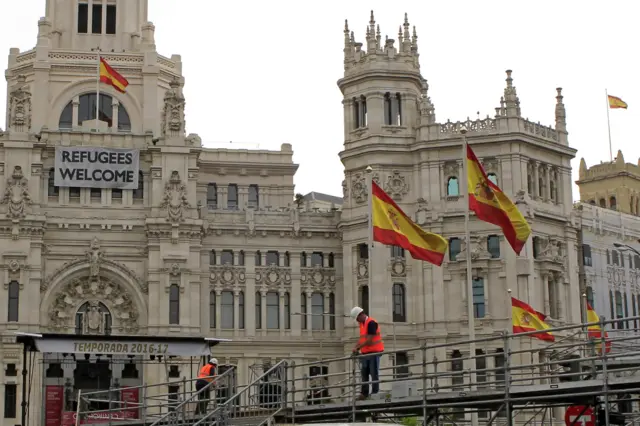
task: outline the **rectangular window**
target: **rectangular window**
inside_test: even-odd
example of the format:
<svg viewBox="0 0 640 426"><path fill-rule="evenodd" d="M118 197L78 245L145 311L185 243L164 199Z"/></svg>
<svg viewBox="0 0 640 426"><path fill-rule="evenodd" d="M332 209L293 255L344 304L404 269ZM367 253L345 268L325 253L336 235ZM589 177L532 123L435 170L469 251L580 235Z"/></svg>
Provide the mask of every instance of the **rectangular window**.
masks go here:
<svg viewBox="0 0 640 426"><path fill-rule="evenodd" d="M92 11L92 34L102 34L102 5L98 4L93 4Z"/></svg>
<svg viewBox="0 0 640 426"><path fill-rule="evenodd" d="M217 321L217 305L216 307L217 300L217 296L215 290L211 290L210 293L210 299L209 303L210 309L210 328L216 328Z"/></svg>
<svg viewBox="0 0 640 426"><path fill-rule="evenodd" d="M288 292L284 294L284 323L285 321L284 328L286 329L290 329L291 327L291 319L290 300L290 296Z"/></svg>
<svg viewBox="0 0 640 426"><path fill-rule="evenodd" d="M221 329L234 329L234 292L226 290L221 293Z"/></svg>
<svg viewBox="0 0 640 426"><path fill-rule="evenodd" d="M102 189L98 188L91 188L90 191L90 196L92 200L100 200L101 198Z"/></svg>
<svg viewBox="0 0 640 426"><path fill-rule="evenodd" d="M176 407L179 403L178 404L180 390L180 386L178 385L169 385L168 388L169 411L171 412L175 411Z"/></svg>
<svg viewBox="0 0 640 426"><path fill-rule="evenodd" d="M107 5L106 10L106 33L109 34L116 34L116 5Z"/></svg>
<svg viewBox="0 0 640 426"><path fill-rule="evenodd" d="M495 259L500 258L500 242L499 237L495 235L492 235L488 237L487 242L487 251L491 254L491 258Z"/></svg>
<svg viewBox="0 0 640 426"><path fill-rule="evenodd" d="M118 188L113 188L112 191L112 199L121 200L122 198L122 189Z"/></svg>
<svg viewBox="0 0 640 426"><path fill-rule="evenodd" d="M16 377L18 372L15 363L8 363L6 366L5 372L5 376L8 377Z"/></svg>
<svg viewBox="0 0 640 426"><path fill-rule="evenodd" d="M330 330L336 330L336 326L335 305L335 296L333 292L329 294L329 312Z"/></svg>
<svg viewBox="0 0 640 426"><path fill-rule="evenodd" d="M255 328L258 329L262 329L262 295L260 292L256 292L255 295Z"/></svg>
<svg viewBox="0 0 640 426"><path fill-rule="evenodd" d="M301 329L305 331L308 327L307 316L307 298L305 293L301 293L301 304L300 308L301 318Z"/></svg>
<svg viewBox="0 0 640 426"><path fill-rule="evenodd" d="M69 187L69 198L72 199L79 199L80 197L81 189L78 187Z"/></svg>
<svg viewBox="0 0 640 426"><path fill-rule="evenodd" d="M232 250L222 250L221 255L221 264L223 265L227 264L229 265L233 265L234 263L234 254Z"/></svg>
<svg viewBox="0 0 640 426"><path fill-rule="evenodd" d="M453 390L456 391L462 390L461 386L464 384L463 361L461 352L458 350L453 350L451 357L451 370L452 374L451 377Z"/></svg>
<svg viewBox="0 0 640 426"><path fill-rule="evenodd" d="M475 362L477 371L476 374L476 381L479 383L486 382L486 371L481 371L487 369L486 360L486 355L482 349L476 349L476 357Z"/></svg>
<svg viewBox="0 0 640 426"><path fill-rule="evenodd" d="M176 284L171 284L169 294L169 324L174 325L178 325L180 322L180 287Z"/></svg>
<svg viewBox="0 0 640 426"><path fill-rule="evenodd" d="M78 3L78 13L77 32L81 34L86 34L88 31L88 3Z"/></svg>
<svg viewBox="0 0 640 426"><path fill-rule="evenodd" d="M5 384L4 401L4 418L16 418L17 410L17 384Z"/></svg>
<svg viewBox="0 0 640 426"><path fill-rule="evenodd" d="M324 330L324 295L321 293L313 293L311 299L311 316L312 330Z"/></svg>
<svg viewBox="0 0 640 426"><path fill-rule="evenodd" d="M582 246L583 256L583 260L584 266L587 266L591 267L592 265L592 259L591 248L588 244L583 244Z"/></svg>
<svg viewBox="0 0 640 426"><path fill-rule="evenodd" d="M238 208L238 189L236 184L229 184L228 186L227 203L227 208L231 210L237 210Z"/></svg>
<svg viewBox="0 0 640 426"><path fill-rule="evenodd" d="M409 358L407 352L396 352L394 359L394 378L406 378L410 376Z"/></svg>
<svg viewBox="0 0 640 426"><path fill-rule="evenodd" d="M266 256L266 265L274 265L279 266L279 255L278 251L274 251L270 250L272 251L267 251Z"/></svg>
<svg viewBox="0 0 640 426"><path fill-rule="evenodd" d="M318 266L322 267L323 263L324 257L322 252L313 252L311 258L311 266Z"/></svg>
<svg viewBox="0 0 640 426"><path fill-rule="evenodd" d="M473 296L473 300L474 318L484 318L485 314L484 286L483 278L479 277L474 277L472 283Z"/></svg>
<svg viewBox="0 0 640 426"><path fill-rule="evenodd" d="M369 258L369 253L368 246L366 243L362 243L358 245L358 255L360 260L365 260Z"/></svg>
<svg viewBox="0 0 640 426"><path fill-rule="evenodd" d="M271 291L266 294L267 324L267 329L274 329L276 330L280 328L279 314L280 310L279 299L279 293Z"/></svg>
<svg viewBox="0 0 640 426"><path fill-rule="evenodd" d="M218 205L217 189L217 185L214 183L210 183L207 187L207 207L209 210L213 210L217 209Z"/></svg>
<svg viewBox="0 0 640 426"><path fill-rule="evenodd" d="M254 209L258 209L259 207L259 190L258 185L250 185L248 191L248 207Z"/></svg>
<svg viewBox="0 0 640 426"><path fill-rule="evenodd" d="M461 249L461 240L458 238L449 238L449 260L452 261L456 261L456 256L460 253Z"/></svg>
<svg viewBox="0 0 640 426"><path fill-rule="evenodd" d="M9 283L8 290L8 322L18 322L19 318L19 294L20 286L18 282L14 280Z"/></svg>
<svg viewBox="0 0 640 426"><path fill-rule="evenodd" d="M238 323L239 321L238 328L240 329L244 329L245 327L245 306L244 293L241 291L238 296L239 301L238 302Z"/></svg>
<svg viewBox="0 0 640 426"><path fill-rule="evenodd" d="M404 258L405 256L405 252L403 248L396 246L391 246L391 257L394 258Z"/></svg>

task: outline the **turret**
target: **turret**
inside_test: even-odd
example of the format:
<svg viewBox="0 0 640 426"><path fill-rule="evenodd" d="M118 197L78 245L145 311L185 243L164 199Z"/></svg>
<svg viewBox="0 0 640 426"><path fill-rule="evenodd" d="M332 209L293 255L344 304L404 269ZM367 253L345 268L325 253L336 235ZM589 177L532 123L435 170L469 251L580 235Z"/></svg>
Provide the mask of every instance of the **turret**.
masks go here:
<svg viewBox="0 0 640 426"><path fill-rule="evenodd" d="M344 77L337 83L344 95L345 137L346 142L364 139L373 135L381 135L388 142L392 139L398 138L404 141L410 136L414 136L414 128L420 123L434 121L433 106L428 98L426 83L420 74L419 60L416 30L411 36L408 16L405 14L403 23L399 27L397 45L395 39L386 36L383 42L380 27L376 23L372 10L365 31L365 51L362 43L357 41L346 20L344 30Z"/></svg>
<svg viewBox="0 0 640 426"><path fill-rule="evenodd" d="M579 179L581 180L585 178L588 170L587 167L586 162L584 158L581 158L579 168Z"/></svg>

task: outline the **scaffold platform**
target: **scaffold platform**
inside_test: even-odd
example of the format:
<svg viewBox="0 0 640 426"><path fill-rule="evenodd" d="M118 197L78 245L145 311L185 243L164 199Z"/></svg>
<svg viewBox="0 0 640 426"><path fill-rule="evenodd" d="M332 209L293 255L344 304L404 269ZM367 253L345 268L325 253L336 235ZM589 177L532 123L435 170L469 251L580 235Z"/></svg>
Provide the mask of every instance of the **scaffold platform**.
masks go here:
<svg viewBox="0 0 640 426"><path fill-rule="evenodd" d="M360 363L363 356L351 356L300 363L285 359L274 365L253 366L249 384L237 384L237 367L232 366L214 378L208 392L196 391L193 380L182 379L140 387L139 393L144 396L136 405L117 397L113 390L80 394L78 408L74 416L75 426L89 423L116 426L213 426L260 426L266 424L299 424L337 422L387 421L398 423L402 418L417 417L424 424L461 424L492 425L497 419L508 426L516 421L525 425L536 420L541 424L565 423L556 409L577 408L580 412L570 426L578 426L579 418L592 416L595 424L624 426L637 421L640 397L640 333L609 331L609 335L594 339L586 334L587 324L551 328L557 340L552 343L536 340L531 335L504 333L472 340L433 344L427 342L417 347L381 353L393 366L381 367L379 381L380 391L374 398L359 400L362 385L372 385L361 378ZM598 324L604 329L609 322L602 321ZM639 317L624 319L630 322Z"/></svg>

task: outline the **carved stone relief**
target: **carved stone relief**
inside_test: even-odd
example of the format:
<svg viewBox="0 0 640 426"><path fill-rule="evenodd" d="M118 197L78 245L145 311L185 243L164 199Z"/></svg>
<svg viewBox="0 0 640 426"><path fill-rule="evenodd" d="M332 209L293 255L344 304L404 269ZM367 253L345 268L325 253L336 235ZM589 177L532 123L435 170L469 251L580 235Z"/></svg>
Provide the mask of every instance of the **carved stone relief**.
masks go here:
<svg viewBox="0 0 640 426"><path fill-rule="evenodd" d="M360 279L364 279L368 278L368 262L367 260L359 259L356 268L357 278Z"/></svg>
<svg viewBox="0 0 640 426"><path fill-rule="evenodd" d="M491 253L487 250L487 246L488 236L471 236L471 258L473 261L482 260L491 260ZM462 249L456 257L456 261L462 261L466 259L467 253L466 254L467 246L466 241L462 240Z"/></svg>
<svg viewBox="0 0 640 426"><path fill-rule="evenodd" d="M138 320L139 316L137 308L130 295L125 288L116 283L103 279L85 279L72 281L65 285L56 296L49 310L49 329L64 329L74 327L73 321L75 318L76 310L82 303L87 302L91 304L104 303L109 309L113 319L113 329L122 332L137 332L139 328ZM89 318L90 322L95 325L95 314L93 320Z"/></svg>
<svg viewBox="0 0 640 426"><path fill-rule="evenodd" d="M541 249L538 255L538 259L552 262L564 264L565 260L565 257L562 252L563 246L562 242L553 238L545 238L547 239L540 238L540 245Z"/></svg>
<svg viewBox="0 0 640 426"><path fill-rule="evenodd" d="M236 268L228 264L217 267L212 271L210 273L210 282L216 285L216 287L221 286L224 288L231 288L238 284L244 284L246 281L246 277L244 268Z"/></svg>
<svg viewBox="0 0 640 426"><path fill-rule="evenodd" d="M286 285L291 285L291 273L289 269L285 268L281 268L275 265L264 267L256 267L255 278L256 284L260 284L263 289L276 289Z"/></svg>
<svg viewBox="0 0 640 426"><path fill-rule="evenodd" d="M324 292L331 291L335 288L336 281L335 270L331 268L323 268L319 266L311 268L301 268L301 286L311 291L317 290L326 291Z"/></svg>
<svg viewBox="0 0 640 426"><path fill-rule="evenodd" d="M168 182L166 182L164 192L163 199L160 207L167 210L167 221L174 223L178 223L184 221L185 217L185 210L191 206L187 198L187 190L186 185L182 182L178 171L174 170Z"/></svg>
<svg viewBox="0 0 640 426"><path fill-rule="evenodd" d="M184 134L185 124L185 117L184 112L185 104L185 100L178 80L174 78L170 84L170 89L166 91L164 98L164 105L162 119L162 129L163 135L171 135L175 136Z"/></svg>
<svg viewBox="0 0 640 426"><path fill-rule="evenodd" d="M343 200L345 200L346 202L348 195L348 190L347 181L345 180L342 181L343 196Z"/></svg>
<svg viewBox="0 0 640 426"><path fill-rule="evenodd" d="M453 161L449 161L444 163L443 168L445 180L450 177L459 177L460 173L460 168L457 162Z"/></svg>
<svg viewBox="0 0 640 426"><path fill-rule="evenodd" d="M10 92L9 97L9 124L12 129L18 132L29 132L31 121L31 94L28 83L27 85L25 75L18 75L18 83L15 89Z"/></svg>
<svg viewBox="0 0 640 426"><path fill-rule="evenodd" d="M406 277L406 260L403 258L398 257L391 260L391 276L394 277Z"/></svg>
<svg viewBox="0 0 640 426"><path fill-rule="evenodd" d="M405 177L401 175L399 171L394 170L392 175L388 176L387 181L385 184L384 189L393 199L397 200L401 200L403 196L407 194L409 190L409 186L406 182Z"/></svg>
<svg viewBox="0 0 640 426"><path fill-rule="evenodd" d="M424 198L420 198L416 201L417 205L417 209L415 213L415 220L418 225L423 226L430 222L430 213L431 209L427 202Z"/></svg>
<svg viewBox="0 0 640 426"><path fill-rule="evenodd" d="M361 173L356 173L352 181L352 197L356 203L361 204L366 202L368 193L365 176Z"/></svg>
<svg viewBox="0 0 640 426"><path fill-rule="evenodd" d="M21 166L15 166L12 175L7 181L7 185L2 199L0 202L8 206L7 217L14 219L24 218L27 212L26 207L32 203L27 184L27 179L24 177Z"/></svg>
<svg viewBox="0 0 640 426"><path fill-rule="evenodd" d="M98 238L94 237L91 242L90 249L86 253L86 257L90 264L90 277L98 277L100 270L100 264L105 254L100 250L100 244Z"/></svg>

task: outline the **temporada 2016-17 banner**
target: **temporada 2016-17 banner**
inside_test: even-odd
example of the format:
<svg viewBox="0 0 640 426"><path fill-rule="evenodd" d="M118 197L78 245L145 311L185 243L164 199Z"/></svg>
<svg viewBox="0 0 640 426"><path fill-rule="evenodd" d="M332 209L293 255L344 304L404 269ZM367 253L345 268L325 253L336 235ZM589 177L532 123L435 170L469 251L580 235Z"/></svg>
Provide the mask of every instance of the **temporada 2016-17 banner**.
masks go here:
<svg viewBox="0 0 640 426"><path fill-rule="evenodd" d="M111 188L126 189L137 189L139 176L139 149L125 149L94 147L56 147L55 153L54 176L54 185L60 187Z"/></svg>
<svg viewBox="0 0 640 426"><path fill-rule="evenodd" d="M120 398L119 403L123 410L109 412L96 410L95 412L86 414L85 418L81 419L80 424L89 424L104 423L108 422L110 416L112 422L122 421L136 419L140 419L140 412L136 405L139 401L139 388L119 388ZM46 386L45 409L45 426L75 426L77 414L75 411L64 411L64 386ZM132 404L135 408L127 408L128 403ZM117 407L115 400L113 408Z"/></svg>

